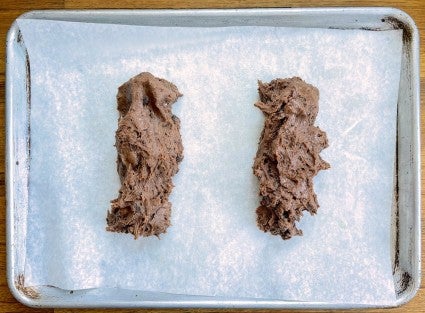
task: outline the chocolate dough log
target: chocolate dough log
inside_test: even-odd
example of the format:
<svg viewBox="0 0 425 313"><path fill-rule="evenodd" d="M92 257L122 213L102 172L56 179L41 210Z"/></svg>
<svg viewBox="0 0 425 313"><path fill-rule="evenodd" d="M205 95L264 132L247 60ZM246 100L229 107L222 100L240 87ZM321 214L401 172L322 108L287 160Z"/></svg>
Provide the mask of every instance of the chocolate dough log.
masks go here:
<svg viewBox="0 0 425 313"><path fill-rule="evenodd" d="M314 125L315 120L319 109L318 104L319 94L318 89L299 78L295 77L290 79L276 79L268 83L259 82L259 89L260 101L255 104L265 114L265 122L253 168L254 174L258 177L261 200L260 205L256 210L258 227L265 232L281 236L284 240L296 235L302 235L302 231L296 228L295 222L299 220L304 209L314 215L319 207L316 195L313 189L313 178L320 170L330 168L329 164L322 159L319 154L328 145L327 134Z"/></svg>
<svg viewBox="0 0 425 313"><path fill-rule="evenodd" d="M112 201L111 208L107 215L107 231L132 233L136 239L140 236L158 235L165 232L170 224L171 203L167 200L173 188L172 178L178 171L178 165L183 157L183 148L180 133L180 120L171 112L171 106L181 95L175 85L163 79L157 78L151 74L144 72L132 78L118 89L117 100L119 114L118 127L116 134L116 146L118 154L117 163L117 168L121 183L118 198Z"/></svg>

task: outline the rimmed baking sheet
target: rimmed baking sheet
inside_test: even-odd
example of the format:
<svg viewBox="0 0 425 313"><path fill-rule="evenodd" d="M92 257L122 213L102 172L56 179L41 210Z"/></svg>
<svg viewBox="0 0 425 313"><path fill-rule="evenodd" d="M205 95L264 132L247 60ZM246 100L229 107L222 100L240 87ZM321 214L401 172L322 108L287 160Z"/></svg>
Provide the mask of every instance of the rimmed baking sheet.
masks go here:
<svg viewBox="0 0 425 313"><path fill-rule="evenodd" d="M304 302L301 298L293 301L214 297L206 299L200 296L181 296L126 290L120 289L115 298L104 297L109 291L103 288L97 288L93 290L79 290L72 293L56 288L25 285L25 276L26 232L27 213L28 199L24 198L27 193L28 174L22 164L30 163L28 144L32 138L28 136L28 125L20 122L29 120L29 110L31 85L28 71L31 67L31 62L24 45L26 39L16 28L10 32L9 41L8 61L8 177L13 176L20 179L11 179L16 183L11 186L8 179L8 205L16 198L8 216L10 223L9 241L15 238L14 245L9 246L9 281L13 288L24 293L17 293L21 300L33 305L54 306L201 306L219 307L230 305L244 307L321 307L392 306L407 300L415 291L419 283L419 276L414 275L420 258L413 257L418 253L418 237L417 232L419 208L418 177L418 154L411 153L417 149L418 127L413 132L407 128L416 125L418 117L417 90L417 70L414 65L417 60L417 43L415 39L417 35L414 26L407 16L399 11L389 9L279 10L274 10L174 11L95 11L73 12L36 12L27 14L24 19L35 19L101 22L111 24L124 24L158 26L270 26L329 28L345 28L382 30L403 29L403 48L398 107L398 139L402 135L403 141L398 141L397 149L398 155L395 168L398 169L397 191L394 200L399 204L394 211L393 223L394 229L394 266L395 290L399 293L397 301L385 303L336 303L332 301L316 301ZM331 16L335 18L334 25L326 25L325 20ZM409 225L407 229L415 229L409 235L403 230ZM55 303L48 297L56 293ZM406 249L413 251L407 255L403 253ZM78 294L78 304L73 301ZM412 169L409 173L404 172L406 168ZM403 165L403 176L399 170ZM406 82L403 75L410 78ZM21 106L11 105L19 102ZM413 85L403 86L408 83Z"/></svg>

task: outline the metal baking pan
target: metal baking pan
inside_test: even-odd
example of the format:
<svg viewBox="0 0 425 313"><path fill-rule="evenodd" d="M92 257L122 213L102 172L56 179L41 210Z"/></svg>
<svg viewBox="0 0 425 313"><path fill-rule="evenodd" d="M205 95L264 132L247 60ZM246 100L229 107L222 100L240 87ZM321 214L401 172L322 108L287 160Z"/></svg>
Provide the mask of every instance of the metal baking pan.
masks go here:
<svg viewBox="0 0 425 313"><path fill-rule="evenodd" d="M34 11L24 14L19 18L136 25L165 26L268 26L346 29L363 29L373 31L403 29L403 47L401 77L399 89L397 131L397 156L394 199L395 206L392 219L393 243L393 268L394 284L397 296L396 306L404 304L413 298L420 286L420 242L420 211L421 205L420 180L419 95L419 35L413 20L405 12L391 8L341 8L283 9L266 9L196 10L98 10L76 11ZM14 296L24 304L35 307L134 307L157 308L169 307L238 308L367 308L373 305L350 303L335 304L324 302L313 302L251 299L236 299L151 293L134 290L100 288L74 291L64 290L50 286L24 287L25 248L28 199L28 167L16 165L20 163L28 164L30 155L29 146L29 114L31 107L31 92L29 59L16 22L11 25L7 38L6 86L6 185L7 207L7 275L9 287ZM391 303L380 307L395 306Z"/></svg>

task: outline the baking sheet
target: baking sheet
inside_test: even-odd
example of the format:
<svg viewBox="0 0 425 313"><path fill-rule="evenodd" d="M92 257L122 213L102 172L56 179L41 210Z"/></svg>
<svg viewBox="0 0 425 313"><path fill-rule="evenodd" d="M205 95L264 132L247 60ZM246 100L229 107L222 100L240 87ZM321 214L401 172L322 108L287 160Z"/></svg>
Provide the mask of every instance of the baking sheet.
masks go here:
<svg viewBox="0 0 425 313"><path fill-rule="evenodd" d="M26 279L28 285L48 284L68 289L113 286L179 293L286 299L291 300L366 303L390 302L395 300L391 271L389 229L394 170L396 105L400 67L401 35L399 31L381 32L248 27L204 29L188 28L159 28L21 20L19 24L30 56L32 81L30 199ZM173 226L160 241L154 238L133 241L129 236L104 232L104 219L109 200L114 198L118 189L113 138L116 122L115 100L116 88L130 77L145 69L173 81L185 95L173 109L181 119L185 159L175 180L176 187L173 193ZM328 133L331 145L323 154L333 169L318 175L315 184L321 207L316 218L305 217L301 223L305 236L285 242L256 230L254 210L258 203L256 182L250 170L262 124L262 115L251 105L257 100L256 81L298 75L317 86L321 92L321 108L317 124Z"/></svg>

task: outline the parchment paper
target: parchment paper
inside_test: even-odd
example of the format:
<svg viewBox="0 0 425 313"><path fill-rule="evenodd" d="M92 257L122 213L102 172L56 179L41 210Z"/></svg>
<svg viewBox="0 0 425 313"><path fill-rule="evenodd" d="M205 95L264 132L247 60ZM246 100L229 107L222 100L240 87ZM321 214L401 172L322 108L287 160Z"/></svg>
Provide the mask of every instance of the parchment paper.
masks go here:
<svg viewBox="0 0 425 313"><path fill-rule="evenodd" d="M26 285L51 285L66 289L114 287L183 294L354 303L392 303L395 299L390 256L390 223L393 186L396 131L396 116L401 54L401 32L260 27L192 28L147 27L32 20L17 20L29 55L31 67L31 148L27 251L25 281ZM116 94L118 86L144 70L175 83L184 95L172 109L180 118L185 157L174 179L172 225L162 238L143 238L136 241L129 235L105 232L106 213L119 188L114 137L117 125ZM256 227L255 210L259 203L257 181L251 172L264 117L253 105L258 98L256 81L298 76L320 89L320 111L316 124L328 133L330 147L321 154L331 165L331 169L321 172L314 180L320 208L316 216L305 215L299 224L305 235L287 241L261 232Z"/></svg>

